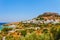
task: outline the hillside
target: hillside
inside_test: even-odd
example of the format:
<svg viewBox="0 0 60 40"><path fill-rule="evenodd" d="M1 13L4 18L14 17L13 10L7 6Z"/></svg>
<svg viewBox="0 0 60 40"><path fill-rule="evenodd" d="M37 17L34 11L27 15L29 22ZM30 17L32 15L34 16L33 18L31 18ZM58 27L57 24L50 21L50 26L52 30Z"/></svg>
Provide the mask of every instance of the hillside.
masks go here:
<svg viewBox="0 0 60 40"><path fill-rule="evenodd" d="M40 20L42 18L47 20L50 19L55 19L53 20L58 19L60 19L60 15L58 13L50 12L47 12L43 13L43 14L38 16L36 19Z"/></svg>
<svg viewBox="0 0 60 40"><path fill-rule="evenodd" d="M3 38L1 37L6 37L6 40L60 40L60 15L58 13L54 13L49 12L45 13L42 13L44 14L40 15L36 18L34 18L30 20L19 22L14 22L3 25L5 27L1 30L0 35L0 40Z"/></svg>
<svg viewBox="0 0 60 40"><path fill-rule="evenodd" d="M47 12L43 13L43 14L38 16L37 18L42 17L46 17L51 16L60 17L60 15L58 13L50 12Z"/></svg>

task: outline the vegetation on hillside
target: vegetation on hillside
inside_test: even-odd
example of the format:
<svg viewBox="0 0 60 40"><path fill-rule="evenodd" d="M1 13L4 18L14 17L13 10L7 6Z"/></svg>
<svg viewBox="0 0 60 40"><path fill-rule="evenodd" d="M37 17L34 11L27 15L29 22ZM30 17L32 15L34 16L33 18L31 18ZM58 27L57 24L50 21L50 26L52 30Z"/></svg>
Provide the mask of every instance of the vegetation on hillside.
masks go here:
<svg viewBox="0 0 60 40"><path fill-rule="evenodd" d="M2 40L2 39L4 36L6 40L60 40L60 22L58 23L52 24L54 23L41 23L37 24L33 23L24 23L20 22L16 24L15 23L16 27L15 28L11 28L7 26L7 28L5 24L5 27L1 30L0 35L0 40ZM43 16L43 17L47 16L45 17L53 15L49 13L48 14L46 13L42 15L40 15L35 19L38 20L43 20L45 19L41 17ZM59 15L55 13L54 12L54 16L57 16L60 17L60 15ZM54 17L54 18L55 18L56 17ZM13 32L12 33L12 31L13 31Z"/></svg>

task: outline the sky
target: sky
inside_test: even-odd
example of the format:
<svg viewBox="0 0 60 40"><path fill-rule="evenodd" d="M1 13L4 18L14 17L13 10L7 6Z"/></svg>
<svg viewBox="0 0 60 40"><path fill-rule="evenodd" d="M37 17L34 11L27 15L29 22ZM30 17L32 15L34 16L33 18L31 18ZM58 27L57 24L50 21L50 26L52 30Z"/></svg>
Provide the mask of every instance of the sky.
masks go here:
<svg viewBox="0 0 60 40"><path fill-rule="evenodd" d="M45 12L53 12L60 13L60 0L0 0L0 22L15 22L24 20L28 20L36 17L41 14Z"/></svg>

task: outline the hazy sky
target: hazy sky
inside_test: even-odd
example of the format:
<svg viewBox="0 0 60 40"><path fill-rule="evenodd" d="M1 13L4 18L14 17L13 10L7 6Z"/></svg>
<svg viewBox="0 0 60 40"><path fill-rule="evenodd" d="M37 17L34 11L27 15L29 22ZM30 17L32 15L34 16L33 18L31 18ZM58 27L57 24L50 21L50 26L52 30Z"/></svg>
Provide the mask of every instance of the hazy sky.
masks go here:
<svg viewBox="0 0 60 40"><path fill-rule="evenodd" d="M0 22L13 22L18 21L31 19L38 16L39 15L45 12L55 12L60 13L60 0L0 0Z"/></svg>

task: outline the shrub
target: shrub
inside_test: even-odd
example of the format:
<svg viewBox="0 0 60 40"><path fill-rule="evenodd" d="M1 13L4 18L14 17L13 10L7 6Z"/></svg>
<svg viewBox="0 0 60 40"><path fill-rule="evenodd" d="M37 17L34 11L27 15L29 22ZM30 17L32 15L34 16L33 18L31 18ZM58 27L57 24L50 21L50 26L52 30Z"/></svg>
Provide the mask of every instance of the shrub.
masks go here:
<svg viewBox="0 0 60 40"><path fill-rule="evenodd" d="M2 40L2 36L0 34L0 40Z"/></svg>

